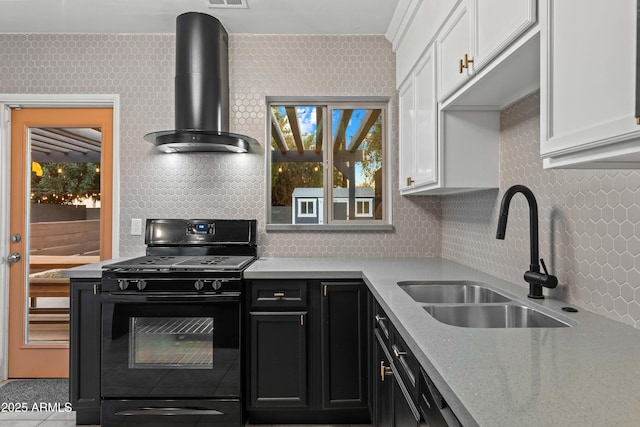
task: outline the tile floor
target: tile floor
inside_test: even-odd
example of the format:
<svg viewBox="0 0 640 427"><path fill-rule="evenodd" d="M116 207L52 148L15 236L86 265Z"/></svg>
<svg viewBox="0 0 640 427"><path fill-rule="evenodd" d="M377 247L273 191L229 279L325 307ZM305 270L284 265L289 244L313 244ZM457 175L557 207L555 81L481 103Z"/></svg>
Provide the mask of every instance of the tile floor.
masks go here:
<svg viewBox="0 0 640 427"><path fill-rule="evenodd" d="M0 412L0 426L6 427L75 427L75 412L36 412L30 411L28 412ZM367 425L317 425L316 427L371 427ZM303 427L298 425L253 425L249 427ZM311 425L304 425L304 427L314 427Z"/></svg>

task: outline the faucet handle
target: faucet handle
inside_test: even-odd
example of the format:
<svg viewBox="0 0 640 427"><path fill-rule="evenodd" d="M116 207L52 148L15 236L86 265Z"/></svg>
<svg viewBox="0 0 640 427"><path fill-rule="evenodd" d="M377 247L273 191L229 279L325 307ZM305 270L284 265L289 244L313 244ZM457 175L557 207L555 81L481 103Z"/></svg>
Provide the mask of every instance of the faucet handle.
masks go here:
<svg viewBox="0 0 640 427"><path fill-rule="evenodd" d="M546 267L546 265L543 259L544 258L540 258L540 263L543 269L545 274L548 275L549 275L548 271Z"/></svg>

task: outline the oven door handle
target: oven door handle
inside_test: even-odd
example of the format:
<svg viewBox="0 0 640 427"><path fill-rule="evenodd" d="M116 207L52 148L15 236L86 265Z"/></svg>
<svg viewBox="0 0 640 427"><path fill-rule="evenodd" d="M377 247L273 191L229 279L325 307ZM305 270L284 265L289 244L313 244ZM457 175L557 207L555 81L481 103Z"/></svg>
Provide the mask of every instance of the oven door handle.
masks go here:
<svg viewBox="0 0 640 427"><path fill-rule="evenodd" d="M120 416L163 416L186 415L225 415L224 413L217 410L212 409L188 407L181 408L171 407L144 407L142 408L130 409L117 412L113 415Z"/></svg>
<svg viewBox="0 0 640 427"><path fill-rule="evenodd" d="M167 294L160 295L156 294L152 295L148 294L120 294L114 293L101 295L102 301L108 302L131 303L147 302L162 303L173 303L188 302L207 303L211 302L215 303L220 302L240 302L240 292L226 292L224 293L209 295L185 295Z"/></svg>

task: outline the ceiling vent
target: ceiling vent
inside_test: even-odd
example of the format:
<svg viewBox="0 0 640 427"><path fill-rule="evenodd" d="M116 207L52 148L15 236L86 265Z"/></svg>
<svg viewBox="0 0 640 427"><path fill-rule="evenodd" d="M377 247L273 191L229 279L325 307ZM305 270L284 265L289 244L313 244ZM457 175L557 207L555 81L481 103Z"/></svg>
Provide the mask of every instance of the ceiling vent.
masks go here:
<svg viewBox="0 0 640 427"><path fill-rule="evenodd" d="M231 8L242 9L248 9L247 0L207 0L208 6L209 8L216 9L222 8L227 9Z"/></svg>

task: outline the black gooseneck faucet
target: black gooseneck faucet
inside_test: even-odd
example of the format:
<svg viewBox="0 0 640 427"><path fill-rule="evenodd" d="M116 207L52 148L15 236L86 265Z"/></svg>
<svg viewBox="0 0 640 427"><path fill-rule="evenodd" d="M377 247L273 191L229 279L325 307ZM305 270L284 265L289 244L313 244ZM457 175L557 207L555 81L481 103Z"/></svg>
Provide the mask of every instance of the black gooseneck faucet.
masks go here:
<svg viewBox="0 0 640 427"><path fill-rule="evenodd" d="M537 203L535 197L530 189L523 185L515 185L506 190L503 196L500 209L496 238L504 241L510 203L515 194L521 193L526 197L529 207L530 235L530 246L531 258L529 271L524 273L524 280L529 283L529 291L528 298L543 299L542 287L553 288L557 286L558 282L556 277L549 274L543 259L539 258L538 237L538 214ZM544 273L539 272L541 263Z"/></svg>

